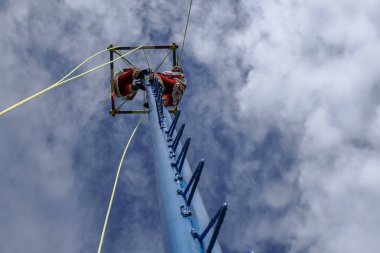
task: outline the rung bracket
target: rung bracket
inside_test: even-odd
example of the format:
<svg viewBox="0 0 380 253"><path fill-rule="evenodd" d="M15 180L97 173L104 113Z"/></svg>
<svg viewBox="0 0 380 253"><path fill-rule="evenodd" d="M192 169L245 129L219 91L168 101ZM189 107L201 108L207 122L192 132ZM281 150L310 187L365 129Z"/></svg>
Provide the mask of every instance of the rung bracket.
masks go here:
<svg viewBox="0 0 380 253"><path fill-rule="evenodd" d="M225 203L224 202L216 214L210 221L208 225L201 235L200 234L200 237L198 233L193 233L193 236L199 240L200 241L202 241L206 236L214 224L216 223L216 225L206 252L211 253L211 252L216 241L218 235L225 216L227 209L227 204Z"/></svg>
<svg viewBox="0 0 380 253"><path fill-rule="evenodd" d="M182 169L186 156L189 146L191 139L192 138L188 137L185 142L184 146L183 146L181 151L179 155L175 164L177 172L180 174L182 170Z"/></svg>
<svg viewBox="0 0 380 253"><path fill-rule="evenodd" d="M177 133L177 134L171 146L172 146L173 150L175 151L177 147L183 133L185 126L185 124L182 124L182 125Z"/></svg>
<svg viewBox="0 0 380 253"><path fill-rule="evenodd" d="M168 131L167 132L168 136L171 137L175 129L176 125L178 121L178 119L180 115L181 111L178 111L176 114L174 119Z"/></svg>
<svg viewBox="0 0 380 253"><path fill-rule="evenodd" d="M194 193L199 181L204 165L205 161L203 158L198 164L198 165L191 178L184 192L183 191L183 195L187 203L187 206L190 206ZM188 199L186 196L188 192L190 189L191 186L191 190Z"/></svg>

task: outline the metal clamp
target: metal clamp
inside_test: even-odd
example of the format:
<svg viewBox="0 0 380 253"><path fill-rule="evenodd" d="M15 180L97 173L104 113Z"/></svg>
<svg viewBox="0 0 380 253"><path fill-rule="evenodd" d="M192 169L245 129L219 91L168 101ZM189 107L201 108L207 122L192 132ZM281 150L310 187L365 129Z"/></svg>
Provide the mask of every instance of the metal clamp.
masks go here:
<svg viewBox="0 0 380 253"><path fill-rule="evenodd" d="M180 206L181 213L184 218L185 216L185 218L190 216L192 215L191 211L189 207L185 207L183 204L182 206Z"/></svg>

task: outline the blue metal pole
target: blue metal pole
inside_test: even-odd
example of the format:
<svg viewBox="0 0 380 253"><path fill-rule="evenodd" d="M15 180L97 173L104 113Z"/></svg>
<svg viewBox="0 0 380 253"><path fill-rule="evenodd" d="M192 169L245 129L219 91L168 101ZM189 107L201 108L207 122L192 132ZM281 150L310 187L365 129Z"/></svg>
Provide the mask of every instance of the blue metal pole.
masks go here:
<svg viewBox="0 0 380 253"><path fill-rule="evenodd" d="M196 189L194 195L190 208L187 205L186 199L180 194L178 190L185 190L187 182L191 180L192 172L186 158L181 163L182 170L179 174L174 164L182 149L180 142L174 151L172 147L172 140L173 130L169 129L172 123L171 117L166 108L161 108L161 97L155 98L161 95L158 91L154 83L154 90L146 78L145 84L149 106L149 116L154 148L154 159L156 179L162 220L166 242L166 251L170 253L205 253L210 242L211 235L207 235L202 241L194 237L194 231L202 232L207 226L209 222L209 218L199 193ZM221 253L219 243L215 242L212 252Z"/></svg>

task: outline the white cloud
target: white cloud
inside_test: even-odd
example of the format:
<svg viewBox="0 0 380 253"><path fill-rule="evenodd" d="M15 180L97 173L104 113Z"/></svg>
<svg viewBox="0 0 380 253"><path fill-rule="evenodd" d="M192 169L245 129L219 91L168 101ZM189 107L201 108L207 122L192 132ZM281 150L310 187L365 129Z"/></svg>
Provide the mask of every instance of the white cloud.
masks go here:
<svg viewBox="0 0 380 253"><path fill-rule="evenodd" d="M282 220L294 220L293 215L298 212L298 226L288 227L282 236L294 235L295 240L291 242L291 252L316 252L355 252L360 249L370 252L377 252L380 246L375 238L380 234L372 223L379 220L378 207L374 204L379 196L378 188L374 183L379 174L377 169L378 137L372 128L378 120L377 110L380 101L376 98L379 76L377 70L380 64L377 59L379 38L377 24L373 19L374 2L368 1L359 4L352 1L342 3L281 1L260 3L261 17L239 34L227 39L231 48L242 43L239 49L243 55L242 60L247 63L253 62L253 68L248 75L246 84L237 94L237 100L241 109L240 119L247 124L246 130L253 126L252 141L261 141L274 128L280 132L282 138L293 138L296 150L291 146L288 155L295 151L295 162L289 169L298 171L299 175L292 183L297 183L297 192L301 193L301 202L295 203L290 209L295 211L283 215ZM287 191L277 190L279 197L293 187L290 183ZM267 193L264 190L263 195L270 198L274 192ZM260 230L252 227L256 234L261 234ZM369 221L363 221L363 217L368 217ZM270 226L277 226L268 220ZM274 184L269 179L267 184Z"/></svg>
<svg viewBox="0 0 380 253"><path fill-rule="evenodd" d="M221 242L226 252L254 250L265 252L279 246L281 252L352 252L360 250L378 252L379 197L379 149L380 145L379 80L380 63L378 1L265 1L222 1L215 2L194 2L183 62L190 83L183 105L182 120L187 121L187 130L193 138L189 156L192 163L205 156L207 166L200 186L210 212L226 197L229 204L229 211L221 233ZM107 199L121 150L132 127L135 118L107 118L108 71L104 69L41 97L1 119L1 196L1 251L11 252L79 252L85 248L95 250L105 209L102 205ZM188 5L162 1L134 1L130 2L74 1L38 5L19 1L7 2L1 15L0 66L1 83L0 106L4 108L57 80L87 56L111 44L146 44L180 42ZM114 217L122 218L120 222L112 221L109 237L114 245L107 245L111 250L126 248L140 252L162 247L158 219L151 167L146 152L150 137L144 133L131 156L128 171L123 174L119 196L123 204L118 205ZM86 66L94 66L108 57L104 56ZM159 61L161 55L151 56L152 61ZM150 238L148 244L143 234Z"/></svg>

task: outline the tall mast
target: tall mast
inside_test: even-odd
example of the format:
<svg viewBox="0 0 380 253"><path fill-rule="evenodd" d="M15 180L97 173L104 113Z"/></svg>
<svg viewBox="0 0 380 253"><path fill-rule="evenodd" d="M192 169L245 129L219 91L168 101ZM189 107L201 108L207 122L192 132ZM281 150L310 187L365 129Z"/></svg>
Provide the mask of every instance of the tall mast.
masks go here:
<svg viewBox="0 0 380 253"><path fill-rule="evenodd" d="M162 90L156 78L152 78L147 74L145 77L145 83L146 95L149 106L149 112L145 111L122 111L116 108L115 101L111 95L112 107L110 113L113 117L119 114L133 114L148 113L150 122L152 139L153 139L154 161L158 197L160 204L159 209L161 213L163 227L166 243L166 252L171 253L222 253L219 243L216 240L227 209L227 204L223 203L220 207L215 207L215 213L210 220L202 200L197 188L205 162L202 158L195 170L192 170L189 165L186 156L190 143L190 138L187 138L183 146L180 141L185 127L184 123L177 132L176 127L180 115L180 111L176 112L173 121L168 110L163 106L162 97ZM178 47L175 43L170 45L154 46L143 46L139 49L167 50L168 49L172 51L173 61L173 66L177 65L177 56L176 51ZM137 47L114 47L110 44L110 60L112 60L115 50L132 50ZM113 64L110 65L111 81L113 81L114 68Z"/></svg>
<svg viewBox="0 0 380 253"><path fill-rule="evenodd" d="M157 80L151 80L151 84L147 75L145 82L149 107L149 117L153 142L155 171L162 221L166 242L166 249L168 253L222 252L220 247L216 239L227 209L227 205L224 202L210 221L199 193L196 188L200 178L204 163L204 159L200 161L196 169L192 171L186 158L186 154L190 144L190 138L187 138L183 147L179 142L184 129L184 123L177 133L175 130L180 114L179 110L173 121L168 111L162 104L162 91Z"/></svg>

